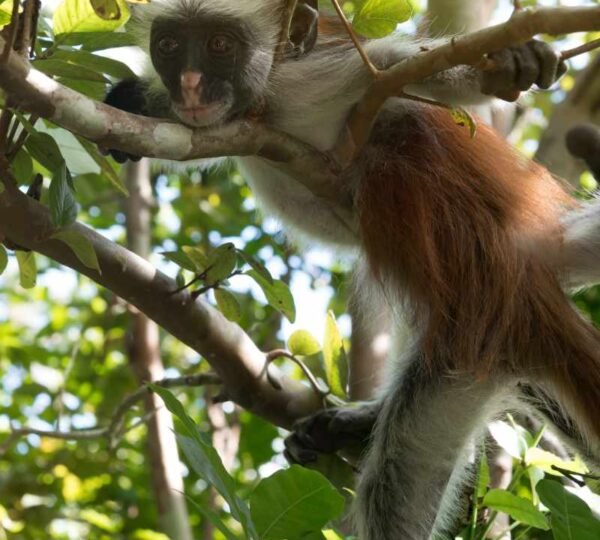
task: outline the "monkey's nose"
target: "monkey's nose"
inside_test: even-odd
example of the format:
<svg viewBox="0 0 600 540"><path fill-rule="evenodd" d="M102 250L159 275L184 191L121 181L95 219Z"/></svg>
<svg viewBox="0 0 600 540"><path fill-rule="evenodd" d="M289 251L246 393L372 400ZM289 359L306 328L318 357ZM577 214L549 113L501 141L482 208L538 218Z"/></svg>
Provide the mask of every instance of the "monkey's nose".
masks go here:
<svg viewBox="0 0 600 540"><path fill-rule="evenodd" d="M195 71L183 71L180 80L183 105L187 108L195 107L201 105L202 87L202 73Z"/></svg>
<svg viewBox="0 0 600 540"><path fill-rule="evenodd" d="M202 78L202 74L196 71L186 71L181 74L181 88L184 90L196 90L200 87Z"/></svg>

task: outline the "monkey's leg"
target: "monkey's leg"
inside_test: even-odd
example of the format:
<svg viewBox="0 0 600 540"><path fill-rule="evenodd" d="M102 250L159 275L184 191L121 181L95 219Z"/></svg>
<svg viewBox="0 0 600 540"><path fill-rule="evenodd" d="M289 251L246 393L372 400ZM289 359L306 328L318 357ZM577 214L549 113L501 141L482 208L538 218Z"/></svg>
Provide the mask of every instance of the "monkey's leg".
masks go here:
<svg viewBox="0 0 600 540"><path fill-rule="evenodd" d="M456 500L465 478L464 470L473 438L479 436L487 421L505 408L507 392L501 389L513 386L501 380L476 382L470 377L455 375L433 375L426 373L417 355L413 363L387 395L377 421L371 448L364 462L358 488L356 507L358 535L361 540L428 540L435 531L437 539L450 526L455 525L452 513L456 514Z"/></svg>
<svg viewBox="0 0 600 540"><path fill-rule="evenodd" d="M594 472L600 471L600 443L588 440L578 425L576 419L572 418L550 394L538 385L532 384L519 384L519 391L522 398L533 412L550 426L556 435L573 451L579 454Z"/></svg>

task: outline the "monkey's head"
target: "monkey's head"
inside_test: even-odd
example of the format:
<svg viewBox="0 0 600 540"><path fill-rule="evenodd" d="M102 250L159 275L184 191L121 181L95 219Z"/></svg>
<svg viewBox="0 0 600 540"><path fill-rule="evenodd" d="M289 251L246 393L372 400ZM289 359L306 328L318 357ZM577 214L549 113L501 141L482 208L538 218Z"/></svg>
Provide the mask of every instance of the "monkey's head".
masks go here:
<svg viewBox="0 0 600 540"><path fill-rule="evenodd" d="M157 77L152 83L151 91L168 95L172 112L185 124L196 127L214 125L241 116L261 101L267 92L268 81L281 33L285 0L154 0L150 5L136 8L135 19L140 37L144 42ZM304 53L313 45L316 38L316 11L312 6L316 0L306 0L299 4L292 26L292 35L298 42L293 45Z"/></svg>

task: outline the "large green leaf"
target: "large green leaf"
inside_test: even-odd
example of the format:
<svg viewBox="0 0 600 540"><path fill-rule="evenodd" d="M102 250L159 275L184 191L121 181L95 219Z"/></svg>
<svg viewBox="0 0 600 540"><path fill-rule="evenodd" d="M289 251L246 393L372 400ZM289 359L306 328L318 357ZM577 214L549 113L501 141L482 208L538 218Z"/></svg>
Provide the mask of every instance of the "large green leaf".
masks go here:
<svg viewBox="0 0 600 540"><path fill-rule="evenodd" d="M115 30L124 24L129 19L129 10L124 0L116 0L113 7L105 10L106 16L99 16L97 11L90 0L63 0L54 12L53 21L53 27L56 35L67 34L73 32L94 32Z"/></svg>
<svg viewBox="0 0 600 540"><path fill-rule="evenodd" d="M413 8L409 0L366 0L359 9L355 15L353 21L353 28L360 34L369 38L381 38L393 32L399 23L407 21L411 16L413 12Z"/></svg>
<svg viewBox="0 0 600 540"><path fill-rule="evenodd" d="M303 538L308 534L317 532L330 521L339 516L344 508L344 499L324 476L318 472L295 465L286 470L280 471L261 481L250 497L251 515L261 539L268 540L294 540Z"/></svg>
<svg viewBox="0 0 600 540"><path fill-rule="evenodd" d="M528 500L501 489L491 489L485 496L483 500L484 505L494 510L508 514L515 520L527 525L540 529L548 530L549 526L545 515L541 512Z"/></svg>
<svg viewBox="0 0 600 540"><path fill-rule="evenodd" d="M178 434L177 438L182 449L196 473L213 486L228 503L233 517L241 523L249 538L255 538L255 533L249 510L245 502L237 496L235 481L227 472L217 452L206 437L198 428L193 420L185 411L182 405L170 391L155 385L151 385L151 389L163 399L168 410L181 421L188 435Z"/></svg>
<svg viewBox="0 0 600 540"><path fill-rule="evenodd" d="M537 484L537 493L541 501L551 512L551 520L552 530L555 540L597 540L600 536L600 522L593 515L590 509L585 502L565 489L563 485L556 481L544 479Z"/></svg>
<svg viewBox="0 0 600 540"><path fill-rule="evenodd" d="M208 255L206 278L206 283L210 284L214 284L227 279L235 269L237 264L237 253L234 245L230 243L227 243L220 246Z"/></svg>

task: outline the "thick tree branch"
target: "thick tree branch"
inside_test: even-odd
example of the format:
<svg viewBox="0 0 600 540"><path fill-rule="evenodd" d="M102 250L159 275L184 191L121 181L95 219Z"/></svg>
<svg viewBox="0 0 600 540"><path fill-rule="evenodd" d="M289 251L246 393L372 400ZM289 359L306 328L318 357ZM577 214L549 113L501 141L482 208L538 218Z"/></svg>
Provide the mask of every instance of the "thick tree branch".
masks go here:
<svg viewBox="0 0 600 540"><path fill-rule="evenodd" d="M71 229L86 237L95 249L102 272L101 274L83 265L64 243L49 238L54 229L47 209L21 192L9 181L0 197L0 234L20 245L46 255L60 263L84 274L138 308L181 341L205 357L222 380L227 397L247 409L280 426L288 427L297 419L317 410L322 403L312 389L281 375L273 375L280 383L282 389L275 389L265 376L266 357L240 328L226 319L214 308L200 299L193 301L188 291L172 294L176 287L175 281L158 271L143 259L105 238L89 228L79 224L72 225Z"/></svg>

